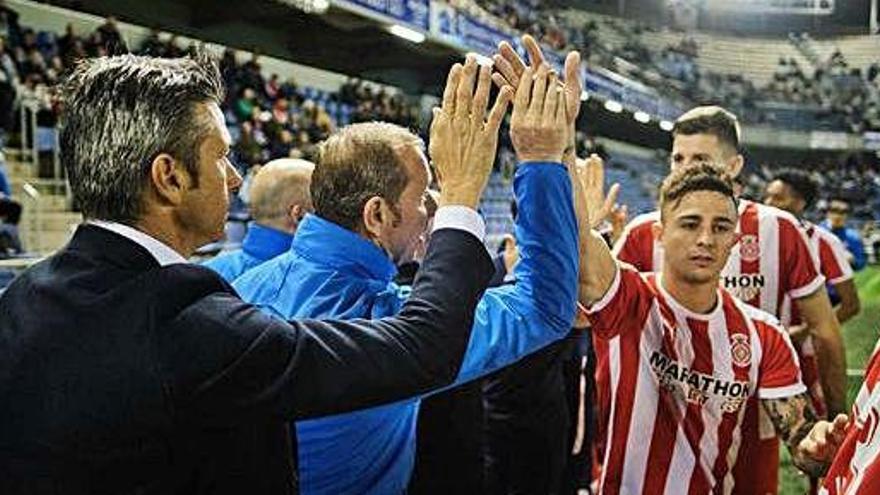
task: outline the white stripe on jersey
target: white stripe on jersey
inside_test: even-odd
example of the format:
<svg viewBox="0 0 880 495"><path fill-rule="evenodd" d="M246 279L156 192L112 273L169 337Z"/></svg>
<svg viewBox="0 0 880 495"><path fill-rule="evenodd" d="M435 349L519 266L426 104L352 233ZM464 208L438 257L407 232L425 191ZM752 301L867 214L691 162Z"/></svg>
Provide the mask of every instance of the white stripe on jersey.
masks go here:
<svg viewBox="0 0 880 495"><path fill-rule="evenodd" d="M761 246L760 259L760 274L777 274L781 265L779 257L780 236L779 231L779 219L770 208L758 208L759 241ZM761 297L760 308L772 314L779 314L781 302L779 295L779 276L764 276L764 285L761 291Z"/></svg>

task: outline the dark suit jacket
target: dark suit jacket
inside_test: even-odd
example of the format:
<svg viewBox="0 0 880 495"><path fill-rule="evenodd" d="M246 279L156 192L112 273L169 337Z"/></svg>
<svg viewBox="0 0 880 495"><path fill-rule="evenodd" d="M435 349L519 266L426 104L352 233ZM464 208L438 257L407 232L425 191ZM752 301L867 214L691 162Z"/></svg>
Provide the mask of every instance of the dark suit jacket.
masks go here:
<svg viewBox="0 0 880 495"><path fill-rule="evenodd" d="M470 234L448 228L435 233L412 295L398 317L372 321L279 321L240 301L232 288L208 268L182 264L160 267L146 250L124 237L95 226L81 226L68 246L18 277L0 299L0 493L162 493L296 493L295 471L286 423L291 420L343 412L398 400L450 383L456 377L469 337L475 306L493 271L484 247Z"/></svg>

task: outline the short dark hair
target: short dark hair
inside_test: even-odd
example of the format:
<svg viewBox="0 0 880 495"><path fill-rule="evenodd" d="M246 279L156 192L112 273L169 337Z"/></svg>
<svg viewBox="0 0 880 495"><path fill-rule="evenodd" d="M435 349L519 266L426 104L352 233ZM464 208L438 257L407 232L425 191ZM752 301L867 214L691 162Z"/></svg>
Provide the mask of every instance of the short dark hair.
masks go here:
<svg viewBox="0 0 880 495"><path fill-rule="evenodd" d="M789 186L806 204L806 208L810 208L815 202L818 196L818 186L809 173L798 169L787 168L781 170L774 175L772 181L779 181Z"/></svg>
<svg viewBox="0 0 880 495"><path fill-rule="evenodd" d="M181 161L197 183L198 149L206 131L206 125L199 125L198 104L222 102L224 93L222 81L216 62L206 54L200 53L191 57L172 59L126 55L81 60L62 86L60 95L64 102L63 125L60 135L60 154L76 201L85 217L130 223L139 218L143 208L143 194L153 160L161 153L166 153Z"/></svg>
<svg viewBox="0 0 880 495"><path fill-rule="evenodd" d="M363 207L369 199L376 196L384 198L392 205L396 205L409 180L406 170L395 148L401 145L414 145L423 149L424 145L420 138L401 126L380 122L351 124L336 132L320 145L310 188L316 215L355 232L361 226Z"/></svg>
<svg viewBox="0 0 880 495"><path fill-rule="evenodd" d="M676 168L663 182L661 186L659 203L661 216L667 205L674 207L678 205L684 197L691 193L701 191L711 191L720 193L730 199L736 210L737 202L734 187L734 181L730 174L722 167L714 164L702 163L692 167L684 167Z"/></svg>
<svg viewBox="0 0 880 495"><path fill-rule="evenodd" d="M723 144L738 152L740 147L741 128L737 118L733 113L719 106L701 106L690 110L679 117L674 124L672 132L673 136L682 135L708 134L714 136Z"/></svg>

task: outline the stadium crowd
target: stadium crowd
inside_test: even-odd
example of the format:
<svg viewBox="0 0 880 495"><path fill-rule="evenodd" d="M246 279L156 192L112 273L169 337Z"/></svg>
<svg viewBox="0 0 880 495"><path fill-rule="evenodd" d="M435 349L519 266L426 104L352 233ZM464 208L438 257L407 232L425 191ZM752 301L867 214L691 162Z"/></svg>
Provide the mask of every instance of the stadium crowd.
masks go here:
<svg viewBox="0 0 880 495"><path fill-rule="evenodd" d="M747 122L776 122L774 111L759 108L758 102L799 104L806 113L811 113L831 127L858 133L871 130L880 130L880 87L876 77L880 71L880 61L867 67L850 67L844 55L838 50L823 60L817 60L814 68L800 67L794 59L782 59L772 81L761 87L737 74L721 74L703 69L698 64L700 45L693 37L685 36L676 44L664 46L648 45L642 39L642 33L657 29L642 22L622 19L587 20L581 26L569 20L554 6L544 2L486 0L478 3L498 20L520 31L530 33L555 50L574 49L581 50L591 64L615 71L645 84L683 107L699 104L723 104L740 112ZM614 46L596 36L598 29L597 22L603 22L623 39L619 46ZM793 35L794 42L804 42L804 35Z"/></svg>

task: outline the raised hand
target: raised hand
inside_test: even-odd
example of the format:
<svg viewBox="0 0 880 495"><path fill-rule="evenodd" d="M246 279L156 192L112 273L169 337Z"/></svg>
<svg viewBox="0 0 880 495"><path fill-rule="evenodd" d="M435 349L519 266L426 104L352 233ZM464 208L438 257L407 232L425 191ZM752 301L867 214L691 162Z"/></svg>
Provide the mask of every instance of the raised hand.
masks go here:
<svg viewBox="0 0 880 495"><path fill-rule="evenodd" d="M524 71L517 88L510 125L511 140L519 162L539 161L560 163L567 144L567 128L565 106L562 100L562 89L558 86L556 74L546 65L541 65L536 72L530 67Z"/></svg>
<svg viewBox="0 0 880 495"><path fill-rule="evenodd" d="M513 89L507 85L501 88L491 109L487 114L488 103L491 86L491 69L487 67L478 68L474 57L468 57L464 65L456 63L449 72L443 95L442 106L434 109L430 133L429 153L441 187L441 191L437 206L462 205L475 209L486 186L496 154L499 128L513 94Z"/></svg>
<svg viewBox="0 0 880 495"><path fill-rule="evenodd" d="M496 71L492 76L493 81L500 87L507 86L518 87L520 79L527 68L530 67L534 70L547 62L537 41L531 35L523 35L522 40L527 51L530 65L528 67L508 42L504 41L499 44L499 52L492 57ZM580 67L580 56L578 52L572 51L567 54L564 66L564 80L559 82L564 86L564 97L567 119L569 126L569 153L573 153L575 136L574 127L580 110L582 85Z"/></svg>
<svg viewBox="0 0 880 495"><path fill-rule="evenodd" d="M587 212L578 212L578 214L585 214L590 228L595 229L613 213L618 195L621 186L616 183L610 187L607 196L604 190L604 162L598 155L593 154L583 162L583 173L582 178Z"/></svg>

